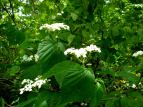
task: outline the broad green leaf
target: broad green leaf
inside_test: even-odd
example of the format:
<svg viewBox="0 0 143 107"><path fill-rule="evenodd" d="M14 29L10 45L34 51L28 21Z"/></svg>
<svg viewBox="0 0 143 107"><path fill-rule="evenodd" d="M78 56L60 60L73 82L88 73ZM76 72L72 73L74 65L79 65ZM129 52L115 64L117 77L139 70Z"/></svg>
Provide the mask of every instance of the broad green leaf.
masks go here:
<svg viewBox="0 0 143 107"><path fill-rule="evenodd" d="M60 42L55 42L51 40L46 40L41 43L39 45L37 54L39 55L39 63L41 64L41 68L42 72L45 72L49 70L52 66L61 61L65 60L64 51L64 45Z"/></svg>
<svg viewBox="0 0 143 107"><path fill-rule="evenodd" d="M74 85L87 76L89 76L89 79L94 80L94 76L91 71L87 70L78 64L68 61L64 61L64 62L59 63L54 66L48 71L47 75L48 77L51 76L55 76L55 77L61 88L68 86L70 86Z"/></svg>
<svg viewBox="0 0 143 107"><path fill-rule="evenodd" d="M46 90L47 91L42 91L38 93L36 101L34 102L35 106L36 107L66 107L64 106L67 102L65 104L61 104L61 101L64 100L61 96L59 92L54 92Z"/></svg>
<svg viewBox="0 0 143 107"><path fill-rule="evenodd" d="M24 69L21 74L21 78L24 79L33 79L37 77L37 76L42 74L41 67L41 65L40 64L37 64L33 65L29 67Z"/></svg>
<svg viewBox="0 0 143 107"><path fill-rule="evenodd" d="M55 76L56 79L60 87L61 91L61 96L62 96L64 100L60 102L62 102L62 103L74 101L84 101L84 100L89 102L94 101L91 99L98 100L95 102L99 102L99 101L103 94L104 88L100 83L94 84L94 76L93 72L86 68L85 68L78 64L69 61L66 61L59 63L52 67L52 68L44 75L48 77Z"/></svg>
<svg viewBox="0 0 143 107"><path fill-rule="evenodd" d="M121 101L120 99L122 107L128 107L128 100L126 96L122 96Z"/></svg>
<svg viewBox="0 0 143 107"><path fill-rule="evenodd" d="M63 44L59 42L55 42L51 40L46 40L48 41L43 41L43 42L39 44L38 50L37 54L38 54L40 58L39 59L40 61L45 62L51 58L52 56L53 55L57 53L61 53L62 54L64 50L64 48Z"/></svg>
<svg viewBox="0 0 143 107"><path fill-rule="evenodd" d="M95 83L96 81L96 87L95 85L96 89L94 90L95 92L95 96L92 100L91 105L90 103L90 107L98 107L100 103L100 101L103 96L105 92L105 88L104 83L101 79L96 79Z"/></svg>

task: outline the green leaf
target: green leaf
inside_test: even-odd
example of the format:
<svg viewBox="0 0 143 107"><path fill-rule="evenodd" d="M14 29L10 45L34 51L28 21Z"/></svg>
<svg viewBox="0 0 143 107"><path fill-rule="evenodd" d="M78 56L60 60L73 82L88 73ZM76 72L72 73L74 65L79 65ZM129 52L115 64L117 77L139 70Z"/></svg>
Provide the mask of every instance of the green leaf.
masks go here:
<svg viewBox="0 0 143 107"><path fill-rule="evenodd" d="M37 96L37 98L35 102L33 103L35 103L35 107L47 107L48 106L47 101L48 97L52 97L48 95L50 94L47 92L39 92Z"/></svg>
<svg viewBox="0 0 143 107"><path fill-rule="evenodd" d="M36 107L66 107L64 105L66 104L62 104L60 103L62 99L63 101L63 99L60 94L61 93L55 92L54 92L46 90L47 91L42 91L38 93L37 98L38 99L34 102L35 106Z"/></svg>
<svg viewBox="0 0 143 107"><path fill-rule="evenodd" d="M40 64L37 64L33 65L29 67L24 69L21 75L21 78L26 79L33 79L39 75L43 74L42 73L41 69L41 65Z"/></svg>
<svg viewBox="0 0 143 107"><path fill-rule="evenodd" d="M20 67L18 66L12 66L12 68L8 69L8 73L10 76L14 76L20 71Z"/></svg>
<svg viewBox="0 0 143 107"><path fill-rule="evenodd" d="M39 45L37 54L39 55L39 63L41 64L41 68L42 72L44 72L48 71L51 67L57 63L62 61L65 60L64 52L65 48L64 50L64 45L60 42L55 42L51 40L46 40L41 43Z"/></svg>
<svg viewBox="0 0 143 107"><path fill-rule="evenodd" d="M52 68L44 75L48 77L55 76L56 79L60 87L62 99L65 99L60 102L63 103L63 104L67 102L76 101L84 101L93 102L92 98L93 99L98 101L95 102L99 102L99 101L102 96L104 91L104 86L103 88L102 83L97 83L95 86L94 81L94 75L92 71L88 69L83 67L80 65L76 63L74 63L70 61L65 61L61 62L52 67Z"/></svg>
<svg viewBox="0 0 143 107"><path fill-rule="evenodd" d="M1 107L5 107L4 104L5 106L5 102L3 98L1 96L0 99L0 105Z"/></svg>
<svg viewBox="0 0 143 107"><path fill-rule="evenodd" d="M90 107L98 107L100 103L100 101L103 96L105 92L105 88L104 83L101 79L96 79L95 83L96 81L96 85L95 88L96 86L95 92L95 96L92 100L91 105L90 103Z"/></svg>
<svg viewBox="0 0 143 107"><path fill-rule="evenodd" d="M122 107L129 107L130 104L128 103L131 103L127 96L123 95L122 96L120 100Z"/></svg>
<svg viewBox="0 0 143 107"><path fill-rule="evenodd" d="M105 107L116 107L114 105L114 101L112 100L111 102L110 100L105 103Z"/></svg>
<svg viewBox="0 0 143 107"><path fill-rule="evenodd" d="M68 45L70 45L73 41L75 37L74 35L70 34L67 39L68 41Z"/></svg>
<svg viewBox="0 0 143 107"><path fill-rule="evenodd" d="M71 13L71 16L74 21L76 21L78 17L79 16L75 13Z"/></svg>
<svg viewBox="0 0 143 107"><path fill-rule="evenodd" d="M55 77L61 88L68 86L70 86L74 85L87 76L90 76L92 80L94 80L94 76L91 72L86 69L82 67L78 64L74 63L70 61L64 61L62 62L57 64L49 70L47 74L50 78L50 76L55 76Z"/></svg>
<svg viewBox="0 0 143 107"><path fill-rule="evenodd" d="M62 43L60 42L56 42L49 40L45 41L43 41L43 42L39 44L38 50L37 54L38 54L40 58L39 59L40 61L45 62L50 59L53 55L57 53L61 53L63 56L64 47Z"/></svg>

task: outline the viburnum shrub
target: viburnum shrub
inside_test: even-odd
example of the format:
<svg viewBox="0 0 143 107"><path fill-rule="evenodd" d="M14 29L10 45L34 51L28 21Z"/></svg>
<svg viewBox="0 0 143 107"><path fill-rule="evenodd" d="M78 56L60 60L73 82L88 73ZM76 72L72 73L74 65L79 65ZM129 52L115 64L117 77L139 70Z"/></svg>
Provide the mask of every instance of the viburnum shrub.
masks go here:
<svg viewBox="0 0 143 107"><path fill-rule="evenodd" d="M142 0L62 0L18 0L14 1L10 0L1 0L0 7L1 12L0 13L1 18L0 23L0 97L0 107L8 107L12 106L21 107L134 107L142 107L143 97L143 35L142 37L143 31L143 4Z"/></svg>

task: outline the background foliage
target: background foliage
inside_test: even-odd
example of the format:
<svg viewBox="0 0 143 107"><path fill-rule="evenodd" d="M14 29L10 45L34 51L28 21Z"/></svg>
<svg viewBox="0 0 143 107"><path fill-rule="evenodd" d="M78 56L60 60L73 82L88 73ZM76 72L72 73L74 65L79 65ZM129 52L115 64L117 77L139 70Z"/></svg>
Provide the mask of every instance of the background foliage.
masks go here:
<svg viewBox="0 0 143 107"><path fill-rule="evenodd" d="M0 103L2 107L8 106L29 107L87 107L132 107L133 105L136 107L142 107L143 97L143 57L141 56L136 58L132 56L135 51L143 50L143 0L1 0L0 3L0 69ZM89 58L88 62L82 63L73 57L67 57L63 54L66 49L71 47L80 48L90 45L91 44L95 44L101 48L101 54L92 54ZM21 85L21 81L24 79L35 79L38 75L42 75L43 77L51 80L48 84L43 86L39 91L26 92L20 96L19 92ZM64 23L70 26L70 30L68 31L64 30L52 32L45 30L40 30L39 27L46 23L50 24L55 23ZM24 55L31 56L29 55L39 54L39 58L38 62L33 61L21 61Z"/></svg>

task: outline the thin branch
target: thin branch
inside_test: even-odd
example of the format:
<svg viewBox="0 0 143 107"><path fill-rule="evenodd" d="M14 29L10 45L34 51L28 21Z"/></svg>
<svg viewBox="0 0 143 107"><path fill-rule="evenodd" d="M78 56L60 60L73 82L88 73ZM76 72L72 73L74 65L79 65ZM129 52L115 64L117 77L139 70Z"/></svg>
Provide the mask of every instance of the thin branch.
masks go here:
<svg viewBox="0 0 143 107"><path fill-rule="evenodd" d="M12 3L11 0L9 0L10 6L12 13L11 12L11 17L14 23L15 23L15 17L14 12L14 8Z"/></svg>

